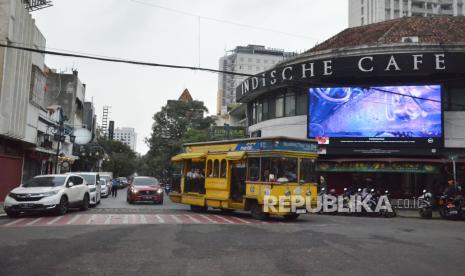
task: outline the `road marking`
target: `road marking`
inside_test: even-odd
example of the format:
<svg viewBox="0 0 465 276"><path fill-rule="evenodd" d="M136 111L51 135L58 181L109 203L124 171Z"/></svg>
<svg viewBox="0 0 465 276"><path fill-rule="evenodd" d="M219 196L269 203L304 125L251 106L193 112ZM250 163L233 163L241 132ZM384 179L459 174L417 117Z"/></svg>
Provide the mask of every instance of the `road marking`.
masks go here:
<svg viewBox="0 0 465 276"><path fill-rule="evenodd" d="M70 220L66 223L68 225L73 223L77 221L82 215L78 214L76 215Z"/></svg>
<svg viewBox="0 0 465 276"><path fill-rule="evenodd" d="M26 219L24 218L19 218L21 219L17 219L4 225L5 226L11 226L24 220Z"/></svg>
<svg viewBox="0 0 465 276"><path fill-rule="evenodd" d="M47 221L47 225L49 225L53 224L62 218L63 218L63 216L59 216L57 217L52 220L48 222Z"/></svg>
<svg viewBox="0 0 465 276"><path fill-rule="evenodd" d="M205 215L199 215L212 223L216 224L219 222L215 221L209 217Z"/></svg>
<svg viewBox="0 0 465 276"><path fill-rule="evenodd" d="M145 215L140 215L140 220L142 224L147 224L147 221Z"/></svg>
<svg viewBox="0 0 465 276"><path fill-rule="evenodd" d="M42 219L40 216L39 218L38 218L27 223L25 224L28 226L30 226L36 223Z"/></svg>
<svg viewBox="0 0 465 276"><path fill-rule="evenodd" d="M193 221L193 222L198 223L202 223L200 221L190 215L184 215L187 217Z"/></svg>
<svg viewBox="0 0 465 276"><path fill-rule="evenodd" d="M234 222L223 217L218 215L214 215L214 216L227 222L231 224L234 224Z"/></svg>
<svg viewBox="0 0 465 276"><path fill-rule="evenodd" d="M182 223L182 221L175 215L170 215L173 219L174 220L178 223Z"/></svg>
<svg viewBox="0 0 465 276"><path fill-rule="evenodd" d="M127 216L126 214L123 218L123 222L124 224L128 224L129 218L128 214Z"/></svg>
<svg viewBox="0 0 465 276"><path fill-rule="evenodd" d="M86 224L90 224L91 223L95 220L96 216L95 214L93 215L87 220Z"/></svg>
<svg viewBox="0 0 465 276"><path fill-rule="evenodd" d="M104 222L104 224L110 224L112 217L111 213L109 216L108 214L108 216Z"/></svg>
<svg viewBox="0 0 465 276"><path fill-rule="evenodd" d="M243 219L236 217L232 217L235 219L239 221L244 223L249 224L252 222L248 221L247 221Z"/></svg>
<svg viewBox="0 0 465 276"><path fill-rule="evenodd" d="M158 221L160 223L165 223L164 219L159 215L155 215L155 217Z"/></svg>

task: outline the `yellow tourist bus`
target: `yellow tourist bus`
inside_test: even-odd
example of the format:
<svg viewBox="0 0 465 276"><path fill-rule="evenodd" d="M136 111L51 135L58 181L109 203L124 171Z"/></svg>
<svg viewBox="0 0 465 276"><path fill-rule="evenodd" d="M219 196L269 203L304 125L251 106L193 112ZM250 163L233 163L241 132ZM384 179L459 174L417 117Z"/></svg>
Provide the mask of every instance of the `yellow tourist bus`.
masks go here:
<svg viewBox="0 0 465 276"><path fill-rule="evenodd" d="M268 137L222 141L216 141L185 144L182 153L173 157L172 161L182 163L181 181L180 186L174 187L169 195L172 201L190 205L191 210L199 212L206 211L209 207L225 211L242 210L251 211L253 217L261 220L265 219L270 215L279 215L293 221L302 213L306 212L306 203L316 203L317 191L314 164L317 157L317 143L313 140L278 137ZM278 208L278 202L269 201L271 197L281 199L282 205L290 207L290 202L296 198L307 200L296 209Z"/></svg>

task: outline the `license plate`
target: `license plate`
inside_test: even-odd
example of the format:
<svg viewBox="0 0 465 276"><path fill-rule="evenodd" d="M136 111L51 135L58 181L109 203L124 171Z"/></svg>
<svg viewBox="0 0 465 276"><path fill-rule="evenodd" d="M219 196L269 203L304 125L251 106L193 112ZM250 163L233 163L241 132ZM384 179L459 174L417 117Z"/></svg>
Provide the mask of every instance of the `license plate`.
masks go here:
<svg viewBox="0 0 465 276"><path fill-rule="evenodd" d="M453 211L449 211L449 214L455 214L459 213L455 210L451 210Z"/></svg>
<svg viewBox="0 0 465 276"><path fill-rule="evenodd" d="M296 214L305 214L306 212L306 210L304 209L297 209L296 212Z"/></svg>
<svg viewBox="0 0 465 276"><path fill-rule="evenodd" d="M22 208L29 209L27 208L32 208L35 206L32 204L21 204L20 207Z"/></svg>
<svg viewBox="0 0 465 276"><path fill-rule="evenodd" d="M147 200L152 200L152 197L150 196L145 196L143 197L142 198L142 199Z"/></svg>

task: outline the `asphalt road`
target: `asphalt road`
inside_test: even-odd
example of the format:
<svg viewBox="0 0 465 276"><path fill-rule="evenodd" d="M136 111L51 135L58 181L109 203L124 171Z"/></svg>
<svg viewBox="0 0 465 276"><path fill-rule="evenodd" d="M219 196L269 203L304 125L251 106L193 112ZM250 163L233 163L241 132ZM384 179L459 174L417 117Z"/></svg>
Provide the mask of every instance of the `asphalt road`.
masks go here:
<svg viewBox="0 0 465 276"><path fill-rule="evenodd" d="M115 198L111 197L111 194L109 197L101 199L101 203L96 207L89 210L90 213L155 213L164 212L167 210L171 211L180 210L187 210L190 208L185 205L172 203L169 198L165 193L164 198L164 203L161 205L150 203L139 203L129 204L126 200L127 192L127 188L125 189L118 190L117 197Z"/></svg>
<svg viewBox="0 0 465 276"><path fill-rule="evenodd" d="M280 220L273 220L269 223L239 223L239 220L252 221L247 215L218 216L214 211L207 214L211 219L189 223L187 218L196 215L188 211L164 209L162 214L152 214L156 208L166 207L144 205L143 208L150 208L145 215L136 214L122 215L121 223L77 225L59 224L40 224L41 218L31 217L17 223L7 218L0 218L0 275L136 275L228 275L435 275L463 275L465 252L465 221L428 220L401 218L386 219L380 218L345 217L318 215L305 215L297 223L285 223ZM174 217L170 212L183 217L184 221L164 222L125 224L124 218L157 216ZM122 209L109 198L102 202L101 208L108 210L112 205L117 210ZM74 220L79 212L75 212L62 219ZM86 216L107 215L84 212ZM233 220L238 223L226 223Z"/></svg>

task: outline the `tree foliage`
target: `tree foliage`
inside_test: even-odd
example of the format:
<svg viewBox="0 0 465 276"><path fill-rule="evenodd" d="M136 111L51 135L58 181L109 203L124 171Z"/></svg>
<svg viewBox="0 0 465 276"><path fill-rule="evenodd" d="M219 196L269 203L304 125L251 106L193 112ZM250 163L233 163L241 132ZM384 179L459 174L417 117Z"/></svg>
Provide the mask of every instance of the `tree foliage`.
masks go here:
<svg viewBox="0 0 465 276"><path fill-rule="evenodd" d="M98 143L105 151L109 157L109 161L104 161L102 165L102 171L108 171L113 172L114 177L128 176L136 172L139 162L136 153L132 151L130 147L120 141L100 139L99 138Z"/></svg>
<svg viewBox="0 0 465 276"><path fill-rule="evenodd" d="M197 101L169 101L161 110L154 115L154 120L151 137L146 141L150 148L149 152L142 158L143 164L143 168L142 173L163 178L167 177L179 169L171 162L171 157L181 152L183 143L205 141L209 140L209 129L213 122L212 117L204 117L203 114L208 111L203 102Z"/></svg>

